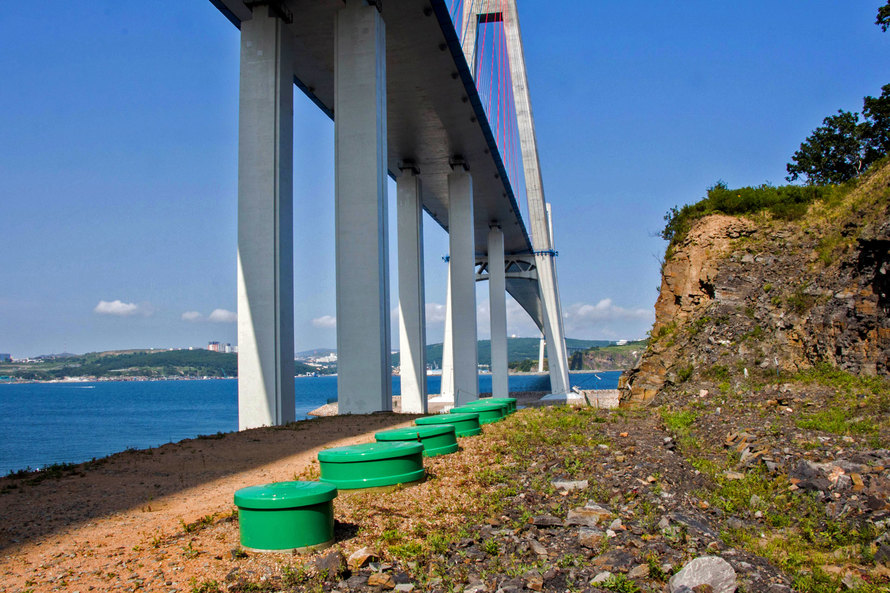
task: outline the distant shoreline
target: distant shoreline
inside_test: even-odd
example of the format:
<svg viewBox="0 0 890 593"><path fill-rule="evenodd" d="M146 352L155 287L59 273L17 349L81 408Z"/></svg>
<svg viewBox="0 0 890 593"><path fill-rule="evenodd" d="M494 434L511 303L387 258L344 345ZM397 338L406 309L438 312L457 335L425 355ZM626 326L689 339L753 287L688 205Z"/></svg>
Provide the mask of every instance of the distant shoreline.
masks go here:
<svg viewBox="0 0 890 593"><path fill-rule="evenodd" d="M60 384L93 383L145 382L178 381L238 380L238 377L216 377L212 376L196 377L167 376L161 377L149 377L137 376L135 377L101 378L94 377L46 380L26 380L22 379L0 380L0 385L23 384ZM623 372L628 369L591 370L586 369L570 371L570 374L590 374L610 372ZM525 372L509 372L510 376L548 376L547 372L543 373L529 371ZM295 378L302 378L313 377L317 378L326 377L336 377L338 374L328 374L326 375L295 375ZM479 372L481 376L491 374ZM437 374L429 374L426 376L440 376Z"/></svg>

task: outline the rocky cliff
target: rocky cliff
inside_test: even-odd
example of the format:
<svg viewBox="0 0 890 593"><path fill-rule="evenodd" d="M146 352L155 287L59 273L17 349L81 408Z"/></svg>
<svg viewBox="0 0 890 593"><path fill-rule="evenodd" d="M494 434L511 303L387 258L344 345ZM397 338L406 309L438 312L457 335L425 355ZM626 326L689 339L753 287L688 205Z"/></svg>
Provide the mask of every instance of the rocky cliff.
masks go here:
<svg viewBox="0 0 890 593"><path fill-rule="evenodd" d="M664 386L677 385L695 376L715 376L793 373L824 363L858 375L890 375L890 179L890 165L871 172L853 186L843 188L811 205L805 216L792 222L775 219L764 213L743 217L712 215L696 220L687 234L668 250L649 348L635 369L623 376L624 401L650 401Z"/></svg>

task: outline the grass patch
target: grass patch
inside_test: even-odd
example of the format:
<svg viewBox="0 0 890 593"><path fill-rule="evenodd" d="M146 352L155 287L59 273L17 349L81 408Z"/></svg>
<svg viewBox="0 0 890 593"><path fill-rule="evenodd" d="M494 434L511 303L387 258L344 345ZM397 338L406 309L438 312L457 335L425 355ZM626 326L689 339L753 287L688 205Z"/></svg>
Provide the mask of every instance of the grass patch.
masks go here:
<svg viewBox="0 0 890 593"><path fill-rule="evenodd" d="M697 413L691 410L684 410L672 412L666 410L662 410L661 414L663 422L668 430L678 435L684 436L689 434L690 428L698 417Z"/></svg>
<svg viewBox="0 0 890 593"><path fill-rule="evenodd" d="M837 407L830 408L807 415L797 420L796 425L800 428L812 430L819 430L838 435L868 435L877 434L878 426L872 421L862 417L848 418L848 410Z"/></svg>

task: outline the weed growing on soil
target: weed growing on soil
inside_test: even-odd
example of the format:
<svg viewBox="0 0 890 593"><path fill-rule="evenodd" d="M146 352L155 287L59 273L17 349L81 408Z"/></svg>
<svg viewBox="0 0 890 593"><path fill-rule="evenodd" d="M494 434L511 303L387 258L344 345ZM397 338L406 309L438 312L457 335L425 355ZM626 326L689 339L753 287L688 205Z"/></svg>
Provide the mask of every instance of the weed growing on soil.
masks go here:
<svg viewBox="0 0 890 593"><path fill-rule="evenodd" d="M614 574L602 583L602 588L619 593L638 593L641 591L638 585L634 581L629 579L624 574Z"/></svg>
<svg viewBox="0 0 890 593"><path fill-rule="evenodd" d="M216 512L212 514L206 515L191 523L186 523L184 520L180 519L180 524L184 532L188 534L193 533L212 525L216 516Z"/></svg>
<svg viewBox="0 0 890 593"><path fill-rule="evenodd" d="M193 579L191 585L191 593L221 593L222 590L220 584L215 580L205 580L200 582L200 583Z"/></svg>

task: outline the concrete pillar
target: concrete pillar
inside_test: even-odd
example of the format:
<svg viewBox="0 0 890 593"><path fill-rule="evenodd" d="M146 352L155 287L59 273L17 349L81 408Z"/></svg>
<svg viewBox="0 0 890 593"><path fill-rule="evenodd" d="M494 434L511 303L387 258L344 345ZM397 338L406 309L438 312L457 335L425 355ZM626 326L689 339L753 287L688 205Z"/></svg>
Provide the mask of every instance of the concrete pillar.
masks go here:
<svg viewBox="0 0 890 593"><path fill-rule="evenodd" d="M504 257L504 237L500 226L492 225L489 230L488 239L489 302L490 316L492 393L493 397L507 397L509 393L508 376L507 330L506 307L506 291Z"/></svg>
<svg viewBox="0 0 890 593"><path fill-rule="evenodd" d="M401 409L402 413L426 414L428 410L427 398L425 349L426 339L423 244L421 181L412 169L405 169L397 181L398 270L399 280L399 317L401 385Z"/></svg>
<svg viewBox="0 0 890 593"><path fill-rule="evenodd" d="M335 152L336 280L339 413L365 413L391 409L391 373L386 184L387 180L385 34L384 22L377 8L363 1L351 0L337 13L335 25Z"/></svg>
<svg viewBox="0 0 890 593"><path fill-rule="evenodd" d="M546 340L542 337L539 342L538 372L539 373L544 373L544 369L545 351Z"/></svg>
<svg viewBox="0 0 890 593"><path fill-rule="evenodd" d="M459 165L448 177L449 211L450 289L453 307L451 318L451 347L454 370L454 405L461 405L478 398L477 340L475 278L475 251L472 176Z"/></svg>
<svg viewBox="0 0 890 593"><path fill-rule="evenodd" d="M292 167L293 135L293 81L289 35L283 22L259 8L251 20L244 21L241 28L239 130L237 297L238 317L239 372L238 393L239 429L287 423L295 419L294 384L293 289L293 177Z"/></svg>
<svg viewBox="0 0 890 593"><path fill-rule="evenodd" d="M445 323L443 341L442 372L441 378L440 401L454 401L454 375L452 337L451 331L453 306L451 295L451 265L449 257L448 264L446 298Z"/></svg>

